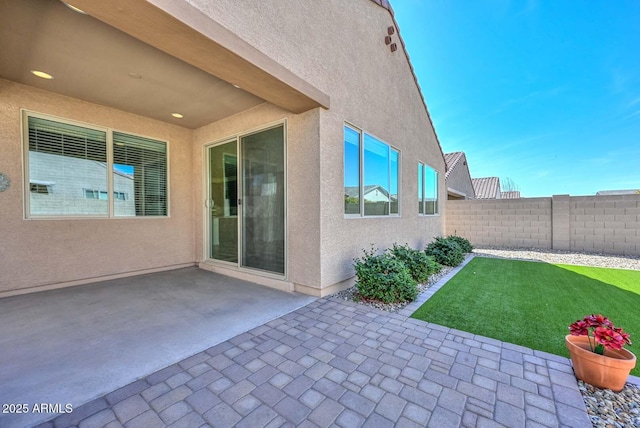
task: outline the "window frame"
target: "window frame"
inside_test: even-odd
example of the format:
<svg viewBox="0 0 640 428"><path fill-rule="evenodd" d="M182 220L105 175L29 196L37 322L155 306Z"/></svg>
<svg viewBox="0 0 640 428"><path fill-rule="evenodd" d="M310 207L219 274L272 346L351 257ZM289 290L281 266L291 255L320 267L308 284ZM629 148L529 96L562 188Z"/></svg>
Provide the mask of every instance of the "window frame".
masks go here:
<svg viewBox="0 0 640 428"><path fill-rule="evenodd" d="M437 170L426 163L421 161L418 161L419 178L422 178L422 183L418 183L418 195L419 199L418 214L419 217L432 217L440 215L440 202L439 179L439 174ZM427 205L428 200L427 195L427 168L431 169L435 175L435 208L434 213L427 213ZM422 197L420 201L420 190L422 190ZM422 208L422 211L419 209Z"/></svg>
<svg viewBox="0 0 640 428"><path fill-rule="evenodd" d="M52 220L97 219L101 220L108 219L120 220L133 219L162 219L171 217L170 188L170 143L166 140L109 127L102 126L43 113L36 112L25 109L21 109L23 184L24 220ZM54 214L50 215L44 214L31 214L30 199L29 139L29 117L38 118L64 124L76 126L106 133L106 146L107 160L106 164L107 178L107 203L108 207L107 214L76 214L70 215ZM120 216L115 216L114 176L113 147L114 143L113 138L114 132L152 140L166 145L166 215ZM82 190L84 199L86 190L83 186Z"/></svg>
<svg viewBox="0 0 640 428"><path fill-rule="evenodd" d="M346 170L345 159L345 128L348 128L359 134L358 150L359 154L358 161L359 212L350 214L345 212L344 202L343 205L343 214L345 219L362 218L390 218L401 217L402 213L401 195L402 179L402 152L398 147L394 146L372 134L348 122L343 122L343 129L343 193L344 195L345 174ZM387 146L388 151L387 162L387 169L389 181L389 197L388 208L389 214L384 215L369 215L365 214L365 202L364 193L365 185L364 181L365 175L365 136L371 137L378 142ZM391 192L392 152L397 153L397 213L391 213Z"/></svg>

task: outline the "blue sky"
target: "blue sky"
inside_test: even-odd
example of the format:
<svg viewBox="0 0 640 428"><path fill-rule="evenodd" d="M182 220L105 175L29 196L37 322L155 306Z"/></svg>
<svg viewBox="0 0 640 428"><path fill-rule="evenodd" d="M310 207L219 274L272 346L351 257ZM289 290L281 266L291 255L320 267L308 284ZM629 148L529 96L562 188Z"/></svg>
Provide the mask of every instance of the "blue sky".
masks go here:
<svg viewBox="0 0 640 428"><path fill-rule="evenodd" d="M640 0L603 1L599 0L513 0L452 1L436 0L392 0L396 18L424 95L444 152L464 151L467 155L472 177L498 176L502 179L508 176L516 183L525 197L546 196L555 194L588 195L600 190L640 189Z"/></svg>

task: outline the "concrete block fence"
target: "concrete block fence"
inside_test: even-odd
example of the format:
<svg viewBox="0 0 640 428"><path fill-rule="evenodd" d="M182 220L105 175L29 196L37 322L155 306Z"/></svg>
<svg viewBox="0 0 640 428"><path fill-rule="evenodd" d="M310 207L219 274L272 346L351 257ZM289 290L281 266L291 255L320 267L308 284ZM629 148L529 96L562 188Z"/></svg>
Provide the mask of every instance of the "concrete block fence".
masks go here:
<svg viewBox="0 0 640 428"><path fill-rule="evenodd" d="M496 247L529 248L583 251L619 255L640 255L640 195L584 196L555 195L551 197L492 200L446 200L446 234L454 234L465 237L478 247Z"/></svg>

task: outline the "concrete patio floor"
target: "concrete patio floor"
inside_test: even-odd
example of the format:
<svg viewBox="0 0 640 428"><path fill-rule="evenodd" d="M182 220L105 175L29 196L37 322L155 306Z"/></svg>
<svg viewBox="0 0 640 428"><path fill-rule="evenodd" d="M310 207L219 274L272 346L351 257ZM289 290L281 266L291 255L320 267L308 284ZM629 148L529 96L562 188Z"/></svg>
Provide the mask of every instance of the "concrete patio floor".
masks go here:
<svg viewBox="0 0 640 428"><path fill-rule="evenodd" d="M22 415L0 413L0 427L26 427L52 418L52 414L32 412L34 403L71 404L74 409L85 403L258 326L312 302L315 298L299 294L287 293L195 268L177 270L108 281L93 284L0 299L0 404L29 404L30 414Z"/></svg>
<svg viewBox="0 0 640 428"><path fill-rule="evenodd" d="M587 427L591 424L568 359L410 318L409 314L429 296L427 292L416 302L396 315L334 298L320 299L152 374L45 423L41 427L199 427L203 426L272 427L302 426L311 427L393 427ZM432 288L440 287L453 272Z"/></svg>

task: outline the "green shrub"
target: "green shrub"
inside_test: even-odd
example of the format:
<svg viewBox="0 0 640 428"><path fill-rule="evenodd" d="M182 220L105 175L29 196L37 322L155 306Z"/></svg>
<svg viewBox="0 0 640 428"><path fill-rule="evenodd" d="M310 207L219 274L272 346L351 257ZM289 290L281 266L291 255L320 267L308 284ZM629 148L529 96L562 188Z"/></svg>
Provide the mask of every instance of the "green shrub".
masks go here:
<svg viewBox="0 0 640 428"><path fill-rule="evenodd" d="M442 266L440 263L436 262L434 257L432 256L427 256L428 268L429 275L432 275L438 273L442 270Z"/></svg>
<svg viewBox="0 0 640 428"><path fill-rule="evenodd" d="M421 284L425 283L430 275L439 271L441 266L436 266L436 262L424 252L422 251L410 248L407 244L400 246L394 243L393 246L389 251L392 255L404 263L413 278L417 283Z"/></svg>
<svg viewBox="0 0 640 428"><path fill-rule="evenodd" d="M465 255L463 251L457 243L442 237L436 237L434 241L429 244L425 250L426 254L434 257L435 261L443 265L454 267L459 265L464 261Z"/></svg>
<svg viewBox="0 0 640 428"><path fill-rule="evenodd" d="M365 299L378 300L387 303L391 303L409 301L415 300L418 292L416 282L412 277L409 270L401 260L386 252L382 254L376 255L374 248L369 251L363 250L364 257L354 259L354 265L357 278L356 287L360 295Z"/></svg>
<svg viewBox="0 0 640 428"><path fill-rule="evenodd" d="M463 252L468 253L472 252L473 248L473 247L469 240L460 236L450 235L445 239L455 242L459 245Z"/></svg>

